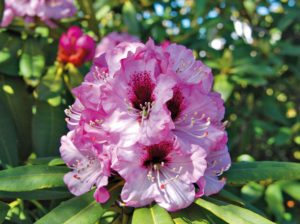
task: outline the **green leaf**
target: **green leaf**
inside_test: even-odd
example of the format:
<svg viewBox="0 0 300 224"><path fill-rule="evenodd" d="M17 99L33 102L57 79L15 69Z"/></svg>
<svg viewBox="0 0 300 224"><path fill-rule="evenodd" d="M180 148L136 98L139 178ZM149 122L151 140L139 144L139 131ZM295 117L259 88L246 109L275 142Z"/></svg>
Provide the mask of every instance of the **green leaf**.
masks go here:
<svg viewBox="0 0 300 224"><path fill-rule="evenodd" d="M27 39L24 45L24 50L20 60L20 74L25 77L30 78L37 78L41 77L45 64L45 58L42 51L40 41L32 38L28 38L30 39Z"/></svg>
<svg viewBox="0 0 300 224"><path fill-rule="evenodd" d="M67 201L63 202L57 207L49 213L36 222L34 224L49 224L47 223L56 224L83 224L81 223L88 224L93 224L102 217L106 210L110 208L111 206L119 196L121 188L119 184L115 184L110 190L110 197L109 201L103 204L99 204L93 197L94 190L78 197L73 198Z"/></svg>
<svg viewBox="0 0 300 224"><path fill-rule="evenodd" d="M18 163L18 155L17 134L14 122L9 111L6 107L4 103L0 97L0 151L0 160L4 167L11 166L16 166Z"/></svg>
<svg viewBox="0 0 300 224"><path fill-rule="evenodd" d="M205 197L206 200L202 199L196 199L195 203L209 211L221 219L231 224L241 223L246 224L269 224L273 223L265 218L251 211L241 207L231 204L225 203L225 202L210 198Z"/></svg>
<svg viewBox="0 0 300 224"><path fill-rule="evenodd" d="M40 189L57 187L61 187L65 186L63 180L63 176L70 170L66 167L52 166L22 166L14 168L0 171L0 191L7 191L11 192L18 191L28 191Z"/></svg>
<svg viewBox="0 0 300 224"><path fill-rule="evenodd" d="M19 150L18 149L19 156L22 161L26 160L32 151L31 131L32 117L32 104L33 102L32 97L27 91L26 86L24 82L21 77L15 77L0 75L0 99L2 99L10 113L14 121L17 133L17 138Z"/></svg>
<svg viewBox="0 0 300 224"><path fill-rule="evenodd" d="M248 202L247 200L244 200L240 198L234 194L230 192L223 189L214 197L219 198L220 196L221 200L223 200L229 202L233 202L237 204L253 211L254 212L259 214L263 216L267 216L264 213L249 203Z"/></svg>
<svg viewBox="0 0 300 224"><path fill-rule="evenodd" d="M171 217L167 211L163 208L156 204L154 205L150 204L148 207L144 207L135 209L133 214L132 223L133 224L173 224L172 218Z"/></svg>
<svg viewBox="0 0 300 224"><path fill-rule="evenodd" d="M59 68L57 67L59 66L52 66L47 70L47 74L42 78L40 83L37 88L37 92L38 96L39 99L44 100L58 96L62 91L64 86L63 85L63 81L62 76L58 75L57 72Z"/></svg>
<svg viewBox="0 0 300 224"><path fill-rule="evenodd" d="M284 205L283 203L284 201L280 186L278 183L275 183L268 186L265 193L265 199L268 205L268 207L271 211L276 216L277 220L280 220L282 217L285 211Z"/></svg>
<svg viewBox="0 0 300 224"><path fill-rule="evenodd" d="M231 167L224 175L227 179L227 183L240 185L248 183L250 181L264 181L285 180L289 180L300 179L300 164L291 162L277 162L265 161L263 162L244 162L232 163Z"/></svg>
<svg viewBox="0 0 300 224"><path fill-rule="evenodd" d="M255 182L251 182L249 183L248 183L241 188L242 197L246 200L251 203L253 203L260 199L263 196L264 192L264 186L259 184Z"/></svg>
<svg viewBox="0 0 300 224"><path fill-rule="evenodd" d="M9 211L10 208L9 205L8 205L5 203L0 201L0 222L1 224L4 220L6 216L8 211Z"/></svg>
<svg viewBox="0 0 300 224"><path fill-rule="evenodd" d="M52 188L48 189L44 189L29 191L16 192L0 191L0 198L18 198L28 200L50 200L57 199L68 198L72 196L68 189L55 188Z"/></svg>
<svg viewBox="0 0 300 224"><path fill-rule="evenodd" d="M60 141L61 136L67 132L66 124L65 122L64 107L61 105L54 107L50 105L46 102L38 101L36 108L36 113L33 119L33 132L32 134L35 151L39 157L55 156L59 155L59 151Z"/></svg>
<svg viewBox="0 0 300 224"><path fill-rule="evenodd" d="M210 224L205 215L200 207L194 204L193 204L187 208L180 210L179 211L170 213L170 214L172 217L175 224Z"/></svg>
<svg viewBox="0 0 300 224"><path fill-rule="evenodd" d="M5 32L0 32L0 72L1 72L5 74L17 76L19 75L19 61L18 50L22 47L22 43L21 39L19 35L15 35L9 34Z"/></svg>
<svg viewBox="0 0 300 224"><path fill-rule="evenodd" d="M123 5L122 12L123 20L125 25L128 29L129 33L134 34L138 36L140 31L139 30L139 26L136 15L137 15L137 13L133 4L131 1L126 1Z"/></svg>

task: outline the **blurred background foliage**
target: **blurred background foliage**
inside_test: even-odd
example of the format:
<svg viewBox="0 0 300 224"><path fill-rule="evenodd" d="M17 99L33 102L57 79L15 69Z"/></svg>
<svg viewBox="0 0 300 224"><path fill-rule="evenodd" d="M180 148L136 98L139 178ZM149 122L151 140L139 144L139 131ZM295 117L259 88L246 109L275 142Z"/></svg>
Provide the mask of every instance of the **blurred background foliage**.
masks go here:
<svg viewBox="0 0 300 224"><path fill-rule="evenodd" d="M98 42L107 34L113 31L124 31L137 36L144 42L151 36L157 44L167 40L184 45L194 51L195 57L213 69L214 79L214 90L220 92L225 101L230 153L233 161L255 161L266 160L299 162L300 158L300 87L300 1L292 0L167 0L160 1L143 0L94 0L77 0L78 11L76 17L57 22L57 28L50 28L42 23L27 26L22 19L17 19L9 27L0 29L0 153L2 169L24 164L42 164L59 155L58 149L60 137L67 132L65 121L64 109L74 101L69 90L78 85L89 69L91 63L87 63L78 69L71 65L62 68L56 61L59 37L71 25L79 25ZM295 181L260 182L251 182L241 188L227 187L229 191L236 193L279 223L298 223L300 211L300 183ZM36 157L49 157L49 160L40 160ZM28 223L21 221L19 216L18 223ZM40 216L46 212L40 211Z"/></svg>

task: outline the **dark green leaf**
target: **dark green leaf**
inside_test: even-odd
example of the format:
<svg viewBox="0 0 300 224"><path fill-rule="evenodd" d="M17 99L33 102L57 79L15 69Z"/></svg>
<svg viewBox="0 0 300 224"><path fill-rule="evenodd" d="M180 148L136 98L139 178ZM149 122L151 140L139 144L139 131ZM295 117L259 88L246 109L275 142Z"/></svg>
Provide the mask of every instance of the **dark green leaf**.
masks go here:
<svg viewBox="0 0 300 224"><path fill-rule="evenodd" d="M300 164L291 162L277 162L265 161L263 162L244 162L232 163L231 167L224 175L227 179L227 183L234 184L245 184L251 181L266 181L283 180L287 180L300 179Z"/></svg>
<svg viewBox="0 0 300 224"><path fill-rule="evenodd" d="M273 223L265 218L251 211L241 207L231 204L226 203L215 199L210 198L206 198L206 200L202 199L196 199L195 203L200 206L206 209L223 220L231 224L241 223L246 224L258 224L256 223L265 224L269 224Z"/></svg>
<svg viewBox="0 0 300 224"><path fill-rule="evenodd" d="M165 209L156 204L154 205L150 204L148 207L144 207L135 209L133 214L132 223L133 224L173 224L172 218L171 217Z"/></svg>
<svg viewBox="0 0 300 224"><path fill-rule="evenodd" d="M16 128L13 120L9 111L6 107L4 103L0 97L0 151L0 160L2 164L4 167L11 166L16 166L18 163L18 155L17 140L18 142Z"/></svg>
<svg viewBox="0 0 300 224"><path fill-rule="evenodd" d="M56 224L76 224L76 223L80 224L84 223L85 224L93 224L102 217L106 210L110 208L111 206L119 196L120 192L120 186L115 184L110 190L110 197L109 201L104 204L100 204L94 199L93 194L94 192L92 191L78 197L76 197L65 202L63 202L57 207L49 213L36 222L35 224L49 224L47 223Z"/></svg>
<svg viewBox="0 0 300 224"><path fill-rule="evenodd" d="M31 131L32 117L32 102L33 104L32 96L27 92L25 84L21 77L12 77L8 76L0 75L0 97L6 105L14 121L16 128L18 137L17 138L19 148L18 152L20 157L22 161L26 160L32 151Z"/></svg>
<svg viewBox="0 0 300 224"><path fill-rule="evenodd" d="M10 207L5 203L0 201L0 223L1 223L3 222Z"/></svg>
<svg viewBox="0 0 300 224"><path fill-rule="evenodd" d="M68 198L72 196L68 189L55 188L52 188L48 189L44 189L29 191L16 192L0 191L0 198L17 198L29 200L50 200L57 199Z"/></svg>
<svg viewBox="0 0 300 224"><path fill-rule="evenodd" d="M28 39L27 39L24 45L24 50L20 60L20 74L25 77L30 78L37 78L41 77L45 64L45 58L42 51L40 41L35 39L30 38Z"/></svg>
<svg viewBox="0 0 300 224"><path fill-rule="evenodd" d="M12 192L17 191L27 191L47 188L60 187L65 186L63 180L63 176L70 170L66 167L52 166L22 166L14 168L0 171L0 191L8 191Z"/></svg>
<svg viewBox="0 0 300 224"><path fill-rule="evenodd" d="M61 105L54 107L50 105L47 102L37 101L36 113L33 119L33 135L32 133L35 151L39 157L55 156L59 155L60 137L67 132L64 111L64 107Z"/></svg>

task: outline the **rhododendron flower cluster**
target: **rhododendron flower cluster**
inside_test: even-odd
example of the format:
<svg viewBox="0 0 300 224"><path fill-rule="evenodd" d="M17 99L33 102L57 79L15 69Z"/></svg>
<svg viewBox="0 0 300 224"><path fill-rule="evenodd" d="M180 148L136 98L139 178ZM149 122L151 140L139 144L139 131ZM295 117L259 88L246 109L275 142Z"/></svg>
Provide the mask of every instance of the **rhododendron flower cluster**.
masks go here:
<svg viewBox="0 0 300 224"><path fill-rule="evenodd" d="M74 0L5 0L5 8L1 24L2 28L8 26L12 21L15 16L21 17L25 17L26 22L32 22L34 19L34 17L39 17L43 21L44 21L50 25L54 25L53 24L50 19L54 19L56 20L64 18L73 16L76 12L76 8L74 5Z"/></svg>
<svg viewBox="0 0 300 224"><path fill-rule="evenodd" d="M99 57L102 54L118 45L119 43L124 42L140 42L139 38L135 36L129 35L128 33L124 32L121 33L113 32L111 33L110 33L103 38L97 46L96 50L95 57Z"/></svg>
<svg viewBox="0 0 300 224"><path fill-rule="evenodd" d="M227 136L223 121L225 111L220 94L211 91L213 77L210 69L200 61L195 59L192 51L180 45L167 43L157 47L151 39L146 44L123 42L108 50L95 60L83 83L72 91L76 98L75 103L66 110L68 127L70 131L67 135L62 137L60 151L63 159L73 171L65 175L64 180L72 193L76 195L80 195L88 191L95 185L96 189L94 195L96 200L101 203L109 199L109 192L105 187L110 179L124 179L124 184L121 194L121 200L127 206L137 207L144 206L154 201L159 205L169 211L175 211L189 206L197 197L214 194L222 189L226 180L218 177L224 172L229 169L231 162L227 147Z"/></svg>
<svg viewBox="0 0 300 224"><path fill-rule="evenodd" d="M68 30L66 34L64 34L60 37L59 44L59 49L58 53L57 60L63 63L71 63L78 67L82 65L84 63L93 59L95 52L96 43L94 42L93 38L88 35L84 35L80 28L75 26L71 26Z"/></svg>

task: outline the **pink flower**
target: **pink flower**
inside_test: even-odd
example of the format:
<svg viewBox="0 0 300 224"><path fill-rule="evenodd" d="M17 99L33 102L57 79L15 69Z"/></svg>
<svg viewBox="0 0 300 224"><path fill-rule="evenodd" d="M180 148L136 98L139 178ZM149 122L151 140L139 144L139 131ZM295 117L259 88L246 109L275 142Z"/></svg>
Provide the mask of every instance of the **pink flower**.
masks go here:
<svg viewBox="0 0 300 224"><path fill-rule="evenodd" d="M218 176L228 169L231 163L227 147L227 135L225 131L225 124L221 122L225 112L224 103L219 93L211 92L212 76L210 69L201 62L194 59L192 52L182 46L167 43L166 46L156 46L151 39L145 44L123 42L94 59L94 63L82 84L71 91L77 97L73 106L66 110L68 126L71 131L62 138L61 154L64 160L73 166L74 172L66 175L65 180L71 192L77 195L87 191L95 184L98 189L95 194L96 201L105 201L110 196L104 187L110 174L110 168L114 169L126 181L121 194L121 199L129 206L137 207L146 205L154 201L171 212L189 206L193 201L195 197L217 193L225 184L225 180L219 180ZM72 41L81 38L82 32L77 27L69 30L67 38L60 41L66 51L73 51ZM96 161L93 166L86 168L81 164L88 164L91 157ZM199 185L199 191L195 191L194 184ZM87 169L86 173L81 172L82 168Z"/></svg>
<svg viewBox="0 0 300 224"><path fill-rule="evenodd" d="M108 178L110 175L110 155L107 151L108 146L103 144L103 139L106 139L105 134L97 132L86 134L82 134L83 130L79 129L68 132L68 135L62 137L60 151L62 158L73 171L68 173L64 177L64 181L73 195L77 196L89 191L90 191L93 185L97 186L94 196L99 203L103 203L109 199L109 192L104 188L108 183Z"/></svg>
<svg viewBox="0 0 300 224"><path fill-rule="evenodd" d="M68 30L67 34L63 34L60 38L59 43L59 49L58 53L57 60L63 63L71 63L78 67L79 67L84 63L93 59L95 52L95 47L96 45L92 37L83 34L80 28L75 26L71 26Z"/></svg>
<svg viewBox="0 0 300 224"><path fill-rule="evenodd" d="M125 32L121 33L113 32L104 37L98 45L97 45L95 57L97 57L108 51L112 49L120 43L123 42L140 42L139 38L135 36L129 35L129 34Z"/></svg>
<svg viewBox="0 0 300 224"><path fill-rule="evenodd" d="M219 179L218 176L222 175L224 171L226 171L230 168L231 162L230 156L228 150L229 149L225 146L222 150L216 151L210 151L206 159L207 161L207 168L203 177L201 177L197 182L198 187L199 185L200 190L201 191L197 192L196 197L201 197L203 194L207 196L218 193L224 186L226 182L226 178Z"/></svg>
<svg viewBox="0 0 300 224"><path fill-rule="evenodd" d="M139 207L144 206L154 201L169 211L174 211L189 206L193 201L195 197L195 189L193 184L198 178L202 176L206 167L206 163L205 159L206 153L203 149L194 145L190 154L185 153L186 149L182 146L172 140L167 140L156 144L146 146L139 144L126 148L119 148L117 152L117 158L112 167L124 178L126 182L122 190L121 197L127 206Z"/></svg>
<svg viewBox="0 0 300 224"><path fill-rule="evenodd" d="M73 3L74 0L24 0L21 1L17 0L5 0L5 9L3 19L2 18L1 26L5 27L9 25L12 21L14 16L25 17L25 22L33 22L35 16L39 17L43 21L50 22L50 19L60 19L72 16L76 13L76 9Z"/></svg>

